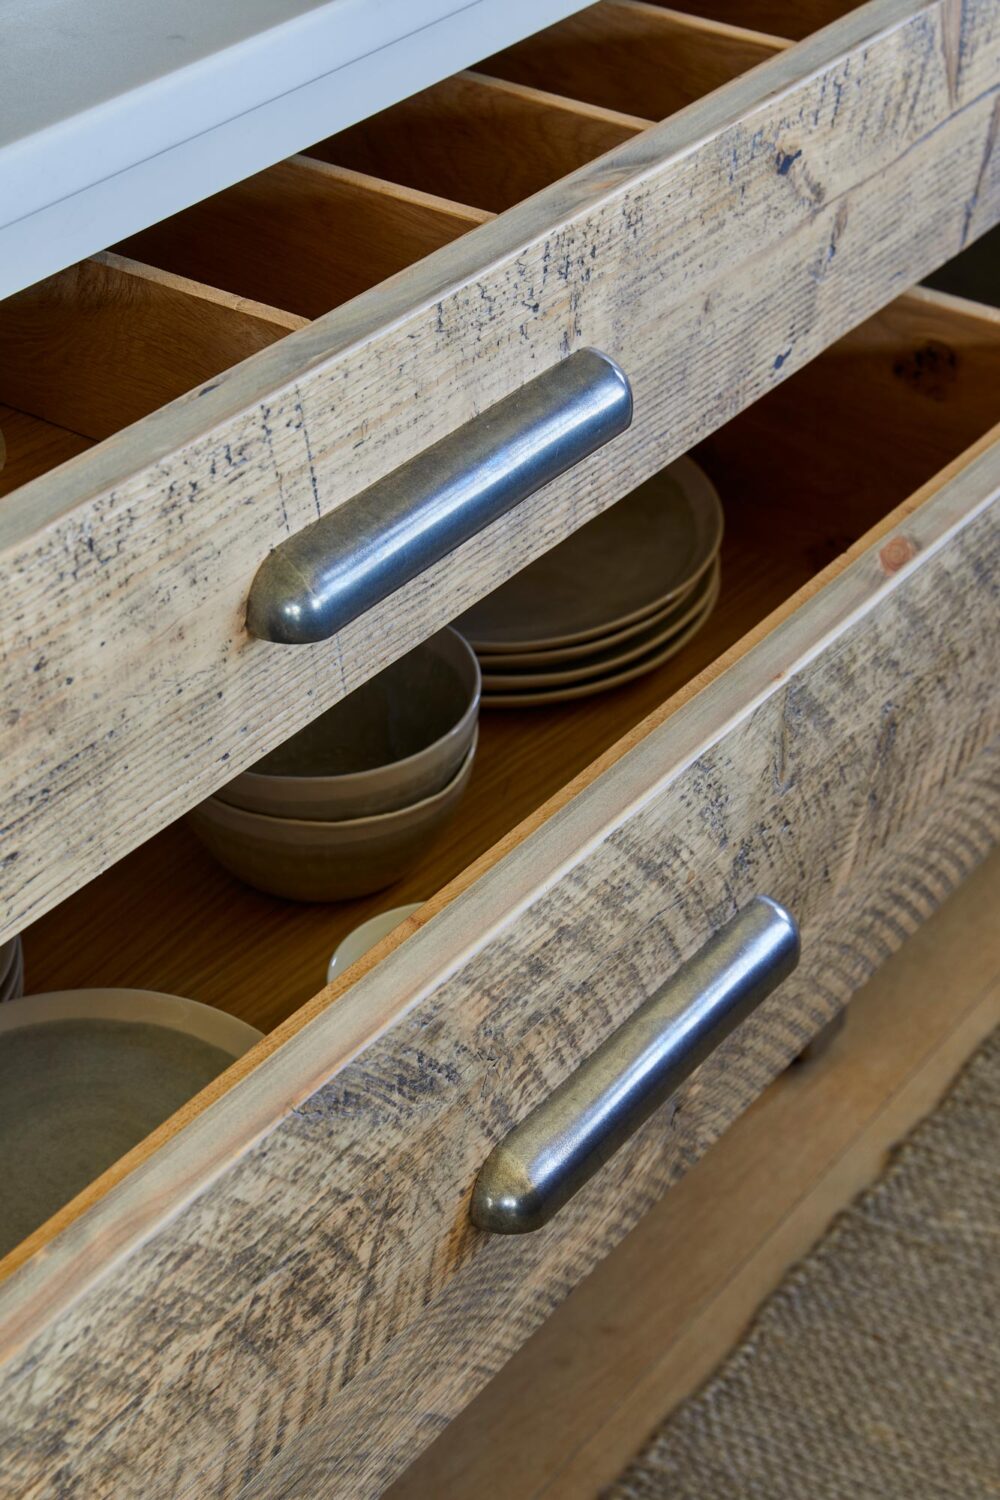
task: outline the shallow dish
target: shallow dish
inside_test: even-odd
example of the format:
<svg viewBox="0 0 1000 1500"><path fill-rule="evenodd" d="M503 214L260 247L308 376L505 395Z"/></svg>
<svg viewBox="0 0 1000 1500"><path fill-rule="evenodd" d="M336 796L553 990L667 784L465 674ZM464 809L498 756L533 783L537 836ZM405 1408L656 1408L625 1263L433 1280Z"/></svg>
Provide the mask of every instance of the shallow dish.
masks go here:
<svg viewBox="0 0 1000 1500"><path fill-rule="evenodd" d="M482 703L484 708L496 709L533 708L573 701L621 686L665 663L686 646L701 630L714 609L717 599L717 589L708 599L700 614L679 634L673 637L667 644L616 673L577 684L528 692L502 692L483 694Z"/></svg>
<svg viewBox="0 0 1000 1500"><path fill-rule="evenodd" d="M601 650L608 650L628 642L641 633L649 631L659 623L669 618L695 591L702 580L698 578L666 606L623 627L569 646L515 652L479 650L477 654L482 672L490 674L523 667L534 669L549 666L569 666Z"/></svg>
<svg viewBox="0 0 1000 1500"><path fill-rule="evenodd" d="M226 869L255 888L289 899L311 902L344 900L375 892L393 883L417 863L458 806L471 774L476 748L476 737L455 777L444 789L414 805L379 815L336 822L272 817L235 807L211 797L188 814L189 823L203 844Z"/></svg>
<svg viewBox="0 0 1000 1500"><path fill-rule="evenodd" d="M705 473L688 457L675 461L469 609L454 622L476 651L501 653L559 648L603 636L668 606L701 577L720 548L724 518L718 494Z"/></svg>
<svg viewBox="0 0 1000 1500"><path fill-rule="evenodd" d="M0 1199L0 1254L19 1243L260 1039L259 1031L226 1013L191 1000L144 991L95 989L32 996L0 1006L0 1154L4 1187Z"/></svg>
<svg viewBox="0 0 1000 1500"><path fill-rule="evenodd" d="M521 670L504 674L484 673L482 690L489 693L500 691L531 691L536 688L555 687L596 677L606 678L631 662L646 656L656 648L665 645L693 620L701 616L708 601L718 597L719 569L717 561L710 572L701 579L692 594L686 595L682 602L657 623L621 646L610 650L600 650L568 667L543 669L538 671Z"/></svg>
<svg viewBox="0 0 1000 1500"><path fill-rule="evenodd" d="M400 925L410 916L421 909L422 903L418 902L397 907L378 913L349 932L334 951L329 963L327 973L327 983L329 983L371 949L386 935Z"/></svg>
<svg viewBox="0 0 1000 1500"><path fill-rule="evenodd" d="M219 790L215 797L230 805L270 816L332 822L387 813L423 800L447 786L465 759L475 734L481 688L480 669L473 650L458 632L446 627L367 682L243 774Z"/></svg>

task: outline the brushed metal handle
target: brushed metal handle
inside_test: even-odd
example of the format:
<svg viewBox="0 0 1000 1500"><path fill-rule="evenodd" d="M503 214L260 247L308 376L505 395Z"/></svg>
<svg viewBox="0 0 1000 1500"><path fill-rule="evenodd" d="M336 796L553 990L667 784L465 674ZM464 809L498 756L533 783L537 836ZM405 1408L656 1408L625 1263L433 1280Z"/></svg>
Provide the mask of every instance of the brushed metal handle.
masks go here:
<svg viewBox="0 0 1000 1500"><path fill-rule="evenodd" d="M490 1153L477 1178L471 1205L472 1220L480 1229L509 1234L529 1232L544 1226L719 1044L797 966L801 947L795 918L768 897L757 897L733 918Z"/></svg>
<svg viewBox="0 0 1000 1500"><path fill-rule="evenodd" d="M626 430L632 419L632 395L628 380L613 359L593 349L581 349L486 410L349 501L279 545L262 563L250 588L246 626L256 637L285 644L301 644L325 640L544 485Z"/></svg>

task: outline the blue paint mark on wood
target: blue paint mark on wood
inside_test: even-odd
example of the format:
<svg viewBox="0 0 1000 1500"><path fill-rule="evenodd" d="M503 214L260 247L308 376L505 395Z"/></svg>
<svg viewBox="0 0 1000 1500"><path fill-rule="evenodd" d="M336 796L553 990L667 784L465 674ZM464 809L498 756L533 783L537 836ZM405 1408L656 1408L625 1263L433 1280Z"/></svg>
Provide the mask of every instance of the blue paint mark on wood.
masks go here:
<svg viewBox="0 0 1000 1500"><path fill-rule="evenodd" d="M802 148L791 154L779 152L777 158L777 171L779 175L787 175L792 165L802 154Z"/></svg>

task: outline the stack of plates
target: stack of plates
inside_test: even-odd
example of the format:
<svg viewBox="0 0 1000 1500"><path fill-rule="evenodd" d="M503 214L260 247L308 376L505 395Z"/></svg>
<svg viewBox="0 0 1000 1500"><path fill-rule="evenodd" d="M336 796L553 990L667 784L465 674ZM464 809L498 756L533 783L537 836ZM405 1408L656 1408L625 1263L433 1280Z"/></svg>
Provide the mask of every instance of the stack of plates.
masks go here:
<svg viewBox="0 0 1000 1500"><path fill-rule="evenodd" d="M0 946L0 1003L20 998L23 993L24 983L24 970L23 955L20 938L15 937Z"/></svg>
<svg viewBox="0 0 1000 1500"><path fill-rule="evenodd" d="M688 458L676 461L478 603L454 623L477 653L483 675L483 706L520 708L568 701L613 688L661 665L685 646L706 621L718 598L723 516L718 494L704 472Z"/></svg>

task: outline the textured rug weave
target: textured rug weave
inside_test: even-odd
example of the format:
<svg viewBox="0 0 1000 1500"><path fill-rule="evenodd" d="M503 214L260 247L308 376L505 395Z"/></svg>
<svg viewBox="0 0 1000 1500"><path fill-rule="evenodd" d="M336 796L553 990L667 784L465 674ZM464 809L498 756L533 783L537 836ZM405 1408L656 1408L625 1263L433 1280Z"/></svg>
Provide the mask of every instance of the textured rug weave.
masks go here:
<svg viewBox="0 0 1000 1500"><path fill-rule="evenodd" d="M1000 1030L979 1049L943 1103L906 1141L879 1182L840 1216L812 1254L790 1273L765 1305L748 1335L701 1392L679 1407L609 1491L608 1500L874 1500L972 1500L1000 1496Z"/></svg>

